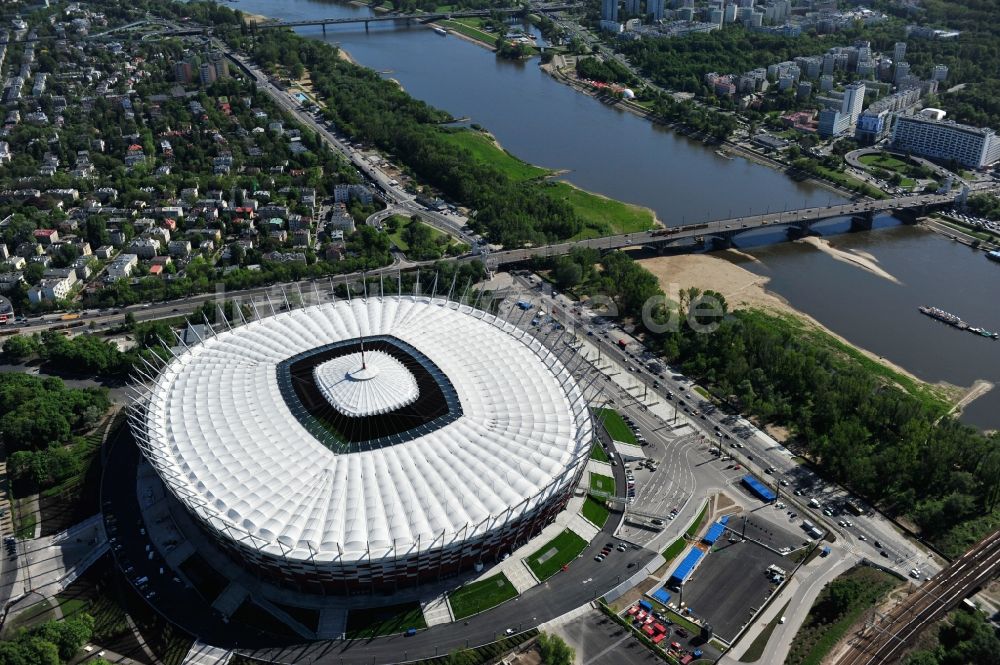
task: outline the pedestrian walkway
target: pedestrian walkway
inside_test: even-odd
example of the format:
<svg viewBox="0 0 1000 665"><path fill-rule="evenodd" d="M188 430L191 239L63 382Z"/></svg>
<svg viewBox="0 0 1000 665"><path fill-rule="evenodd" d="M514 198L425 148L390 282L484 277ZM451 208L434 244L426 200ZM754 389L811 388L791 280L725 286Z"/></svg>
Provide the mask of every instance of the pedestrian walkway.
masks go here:
<svg viewBox="0 0 1000 665"><path fill-rule="evenodd" d="M565 510L559 513L556 519L556 523L568 528L589 542L600 532L600 528L588 521L581 513L582 508L585 502L585 497L574 497L570 499Z"/></svg>
<svg viewBox="0 0 1000 665"><path fill-rule="evenodd" d="M609 463L600 461L593 459L589 459L587 465L587 474L586 478L589 487L589 473L596 473L602 475L613 477L613 468Z"/></svg>
<svg viewBox="0 0 1000 665"><path fill-rule="evenodd" d="M320 617L318 622L317 637L320 639L339 639L346 632L347 618L347 610L342 608L325 608L320 611Z"/></svg>
<svg viewBox="0 0 1000 665"><path fill-rule="evenodd" d="M428 626L432 626L449 623L454 620L450 607L445 595L441 595L426 602L422 603L422 610L425 621Z"/></svg>
<svg viewBox="0 0 1000 665"><path fill-rule="evenodd" d="M206 644L196 640L192 645L182 662L185 665L225 665L231 660L233 653L228 650Z"/></svg>
<svg viewBox="0 0 1000 665"><path fill-rule="evenodd" d="M232 616L243 602L249 596L249 591L243 586L236 582L230 582L227 586L212 604L213 608L221 613L225 616Z"/></svg>

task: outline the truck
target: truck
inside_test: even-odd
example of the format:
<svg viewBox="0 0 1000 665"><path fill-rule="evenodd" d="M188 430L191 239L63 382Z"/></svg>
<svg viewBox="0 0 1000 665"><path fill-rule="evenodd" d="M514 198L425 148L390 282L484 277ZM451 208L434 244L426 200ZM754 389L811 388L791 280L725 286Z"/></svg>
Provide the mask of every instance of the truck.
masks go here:
<svg viewBox="0 0 1000 665"><path fill-rule="evenodd" d="M850 499L845 502L845 509L855 515L860 516L864 514L865 512L859 502L855 499Z"/></svg>
<svg viewBox="0 0 1000 665"><path fill-rule="evenodd" d="M532 303L528 301L524 300L518 300L515 305L522 310L528 310L532 308Z"/></svg>
<svg viewBox="0 0 1000 665"><path fill-rule="evenodd" d="M622 349L626 349L628 345L626 341L622 339L618 339L617 341L617 345Z"/></svg>
<svg viewBox="0 0 1000 665"><path fill-rule="evenodd" d="M811 498L809 501L809 505L814 508L818 509L821 508L821 503L815 498Z"/></svg>
<svg viewBox="0 0 1000 665"><path fill-rule="evenodd" d="M79 319L81 315L78 313L66 313L61 316L59 320L65 321L69 321Z"/></svg>

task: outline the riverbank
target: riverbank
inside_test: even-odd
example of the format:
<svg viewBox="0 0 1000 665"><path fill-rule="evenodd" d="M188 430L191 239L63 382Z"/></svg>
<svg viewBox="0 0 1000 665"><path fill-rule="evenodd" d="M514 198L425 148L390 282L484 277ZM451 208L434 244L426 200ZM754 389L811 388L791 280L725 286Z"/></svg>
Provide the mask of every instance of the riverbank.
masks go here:
<svg viewBox="0 0 1000 665"><path fill-rule="evenodd" d="M642 259L638 262L657 277L663 290L669 294L692 286L705 290L715 290L725 297L730 311L737 309L757 309L784 317L790 317L810 328L820 332L857 351L870 360L914 383L924 386L953 405L971 394L971 398L962 402L963 407L987 391L981 388L975 391L945 382L929 383L887 359L855 345L845 338L829 329L814 318L792 307L785 299L767 290L769 278L754 273L742 267L739 263L758 262L753 256L738 250L726 250L709 254L689 254Z"/></svg>
<svg viewBox="0 0 1000 665"><path fill-rule="evenodd" d="M436 25L446 29L449 35L486 49L492 52L496 52L495 41L496 38L471 26L465 24L453 19L454 20L442 20L428 25ZM492 38L494 43L489 43L488 38Z"/></svg>
<svg viewBox="0 0 1000 665"><path fill-rule="evenodd" d="M703 140L707 146L718 145L717 150L728 155L735 155L757 164L771 168L788 177L793 177L789 172L789 166L785 163L729 140L719 141L704 141L706 137L681 124L666 122L637 102L624 99L615 101L614 106L658 125L665 126L678 133L696 140ZM591 86L568 74L564 70L567 66L563 57L557 54L550 63L543 64L539 67L554 79L605 104L602 95ZM856 196L855 192L841 187L829 180L817 177L812 174L800 173L799 180L848 198Z"/></svg>

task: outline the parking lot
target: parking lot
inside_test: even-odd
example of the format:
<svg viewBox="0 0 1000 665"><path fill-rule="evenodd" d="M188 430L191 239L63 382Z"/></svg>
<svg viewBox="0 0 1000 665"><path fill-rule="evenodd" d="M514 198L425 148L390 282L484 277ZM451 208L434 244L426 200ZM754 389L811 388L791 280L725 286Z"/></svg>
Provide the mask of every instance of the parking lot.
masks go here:
<svg viewBox="0 0 1000 665"><path fill-rule="evenodd" d="M748 542L729 543L725 540L720 540L716 551L707 556L683 588L682 594L675 594L675 603L682 600L693 613L713 626L714 633L726 641L731 641L769 597L772 585L765 571L770 565L776 565L789 572L793 567L792 562L758 545Z"/></svg>
<svg viewBox="0 0 1000 665"><path fill-rule="evenodd" d="M631 632L597 610L591 609L581 616L556 628L552 632L560 635L576 650L577 662L592 665L648 665L654 663L662 663L662 660L638 641Z"/></svg>
<svg viewBox="0 0 1000 665"><path fill-rule="evenodd" d="M775 509L766 505L763 509L747 517L745 534L747 538L758 541L770 548L781 552L786 547L789 551L796 549L808 541L810 537L800 528L801 520L789 521L786 509ZM743 518L735 518L729 525L734 531L743 531ZM784 520L785 526L779 522Z"/></svg>

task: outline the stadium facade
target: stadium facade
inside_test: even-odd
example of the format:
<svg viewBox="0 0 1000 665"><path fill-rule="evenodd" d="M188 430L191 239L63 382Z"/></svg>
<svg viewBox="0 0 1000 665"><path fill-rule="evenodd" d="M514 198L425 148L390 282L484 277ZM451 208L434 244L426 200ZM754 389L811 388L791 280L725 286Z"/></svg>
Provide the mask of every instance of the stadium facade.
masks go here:
<svg viewBox="0 0 1000 665"><path fill-rule="evenodd" d="M536 534L565 507L586 466L594 432L586 398L566 363L533 335L492 314L442 298L405 295L344 300L280 312L211 334L199 343L175 350L173 358L144 376L128 414L139 446L168 489L218 545L262 578L304 591L339 594L384 591L440 579L499 559Z"/></svg>

